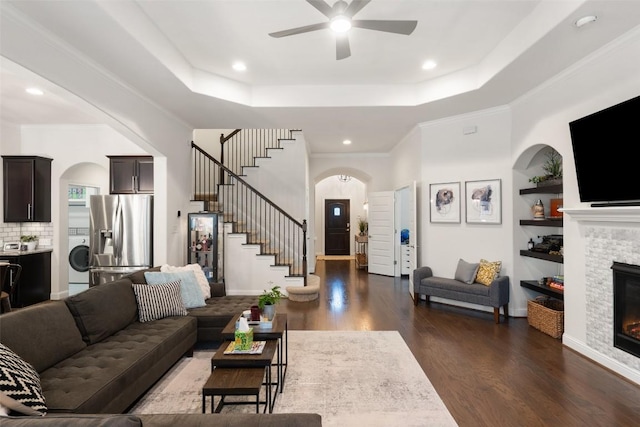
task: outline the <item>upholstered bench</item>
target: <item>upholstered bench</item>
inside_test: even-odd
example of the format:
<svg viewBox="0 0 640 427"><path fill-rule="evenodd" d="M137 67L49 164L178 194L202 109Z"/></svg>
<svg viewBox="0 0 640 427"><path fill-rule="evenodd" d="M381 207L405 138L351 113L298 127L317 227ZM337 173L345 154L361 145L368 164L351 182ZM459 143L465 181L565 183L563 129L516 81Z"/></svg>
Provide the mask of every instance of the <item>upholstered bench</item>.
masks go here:
<svg viewBox="0 0 640 427"><path fill-rule="evenodd" d="M504 316L508 319L508 309L510 282L508 276L502 276L494 277L483 284L475 281L475 275L469 272L474 268L472 264L461 266L460 262L454 278L446 278L434 276L431 268L426 266L415 269L413 273L414 291L414 305L418 304L421 295L425 295L427 304L432 296L492 307L494 308L494 319L496 324L500 322L500 307L503 307ZM466 270L466 277L461 277L460 270Z"/></svg>
<svg viewBox="0 0 640 427"><path fill-rule="evenodd" d="M303 302L316 300L319 296L320 280L319 276L311 274L307 276L307 286L288 286L286 289L288 294L288 298L290 301Z"/></svg>

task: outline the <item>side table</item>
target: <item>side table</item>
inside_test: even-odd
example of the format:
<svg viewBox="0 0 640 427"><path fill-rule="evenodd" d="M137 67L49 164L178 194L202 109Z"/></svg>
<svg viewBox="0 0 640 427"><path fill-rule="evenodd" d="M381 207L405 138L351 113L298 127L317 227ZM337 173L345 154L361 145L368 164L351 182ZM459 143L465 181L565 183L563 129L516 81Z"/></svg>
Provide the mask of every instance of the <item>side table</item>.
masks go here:
<svg viewBox="0 0 640 427"><path fill-rule="evenodd" d="M280 393L282 393L284 388L287 367L288 365L288 326L286 313L277 313L273 320L271 328L263 328L252 324L253 330L254 341L269 340L278 340L277 373ZM241 315L241 313L232 319L225 327L222 331L222 338L225 340L235 340L235 324Z"/></svg>
<svg viewBox="0 0 640 427"><path fill-rule="evenodd" d="M271 369L273 359L278 349L278 345L277 340L265 340L266 344L261 354L231 354L225 355L224 352L229 344L229 340L224 342L212 357L211 362L213 374L217 369L224 368L238 369L251 368L260 368L264 374L266 389L266 408L272 413L275 401L275 397L272 389L275 385L275 394L277 394L279 383L272 380ZM231 389L238 385L230 383ZM232 394L227 391L227 395ZM250 395L255 393L246 393Z"/></svg>

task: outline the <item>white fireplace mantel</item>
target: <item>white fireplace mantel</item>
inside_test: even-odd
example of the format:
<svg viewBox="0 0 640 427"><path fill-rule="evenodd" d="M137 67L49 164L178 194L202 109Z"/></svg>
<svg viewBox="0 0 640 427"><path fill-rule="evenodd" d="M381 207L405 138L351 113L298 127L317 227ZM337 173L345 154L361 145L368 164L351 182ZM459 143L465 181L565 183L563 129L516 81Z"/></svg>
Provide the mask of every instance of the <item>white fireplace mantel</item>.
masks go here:
<svg viewBox="0 0 640 427"><path fill-rule="evenodd" d="M640 207L636 206L623 206L619 207L609 207L587 208L566 208L561 211L579 222L602 222L625 223L640 223Z"/></svg>

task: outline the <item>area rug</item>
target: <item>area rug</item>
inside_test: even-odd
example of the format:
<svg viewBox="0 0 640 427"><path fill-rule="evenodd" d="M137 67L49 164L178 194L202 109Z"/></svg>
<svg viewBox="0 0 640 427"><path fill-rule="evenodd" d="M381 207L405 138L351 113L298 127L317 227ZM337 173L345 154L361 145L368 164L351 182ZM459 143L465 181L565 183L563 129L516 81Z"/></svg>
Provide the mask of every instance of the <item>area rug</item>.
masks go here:
<svg viewBox="0 0 640 427"><path fill-rule="evenodd" d="M456 426L456 423L402 338L397 331L289 331L289 363L283 393L278 394L274 409L276 413L310 412L321 414L324 426ZM210 360L214 350L195 351L193 358L186 358L181 361L137 403L131 412L135 414L154 413L200 413L202 408L201 388L210 374ZM256 410L254 405L225 406L223 412L241 412L250 413Z"/></svg>

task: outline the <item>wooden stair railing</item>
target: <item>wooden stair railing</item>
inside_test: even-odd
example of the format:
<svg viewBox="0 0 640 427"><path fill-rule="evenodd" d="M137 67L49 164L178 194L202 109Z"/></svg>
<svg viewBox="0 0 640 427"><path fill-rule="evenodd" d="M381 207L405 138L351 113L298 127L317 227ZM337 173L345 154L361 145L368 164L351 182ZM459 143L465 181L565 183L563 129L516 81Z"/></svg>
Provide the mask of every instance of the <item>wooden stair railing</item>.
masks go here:
<svg viewBox="0 0 640 427"><path fill-rule="evenodd" d="M232 171L192 142L193 164L193 200L203 201L207 211L221 212L225 222L232 222L234 233L246 233L248 244L260 245L261 255L275 255L275 265L289 266L289 276L302 276L306 287L307 265L306 242L307 226L306 219L301 222L295 219Z"/></svg>

